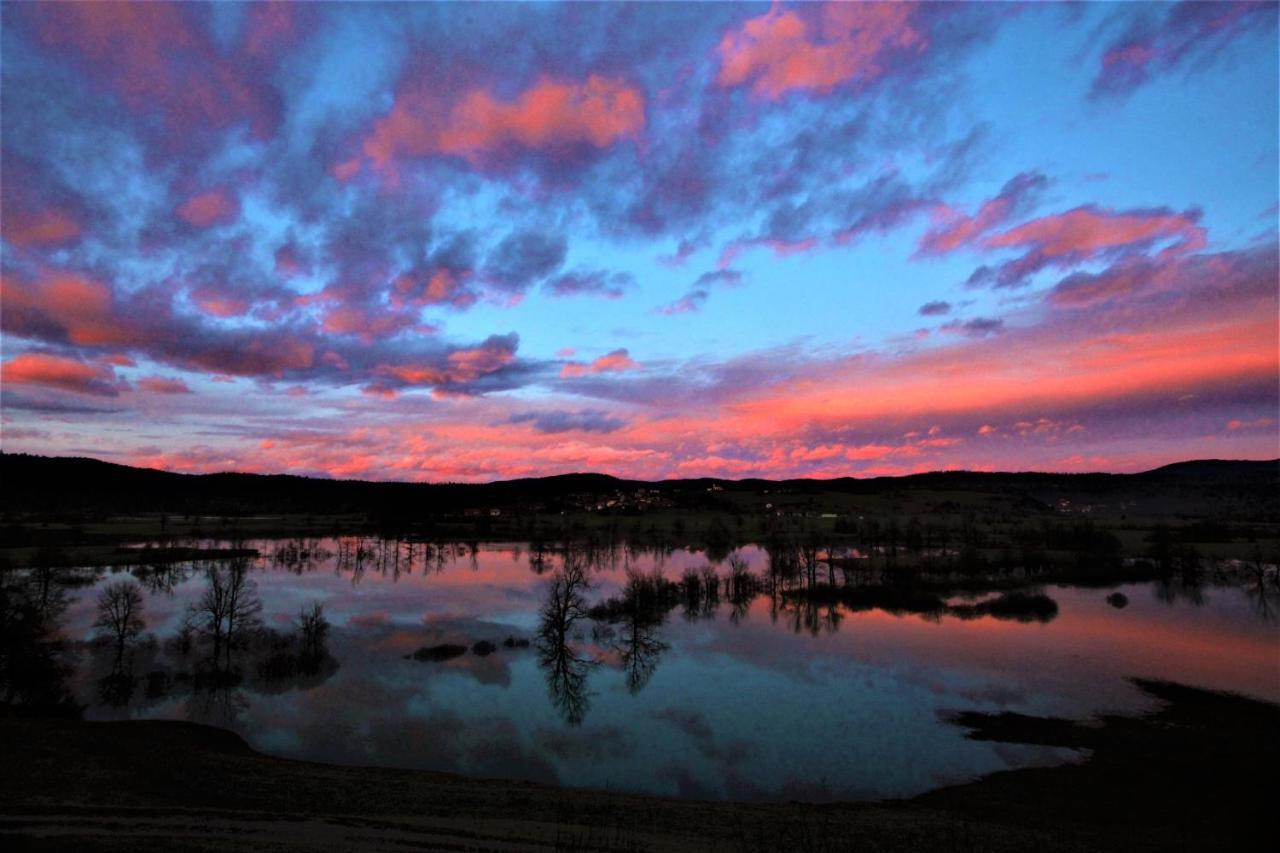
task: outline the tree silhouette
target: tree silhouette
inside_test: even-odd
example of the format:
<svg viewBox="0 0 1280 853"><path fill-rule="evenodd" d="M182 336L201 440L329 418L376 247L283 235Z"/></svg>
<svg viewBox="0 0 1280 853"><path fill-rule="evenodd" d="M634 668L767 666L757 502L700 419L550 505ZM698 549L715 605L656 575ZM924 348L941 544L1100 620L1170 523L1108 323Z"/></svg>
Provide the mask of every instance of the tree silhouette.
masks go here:
<svg viewBox="0 0 1280 853"><path fill-rule="evenodd" d="M566 555L564 568L556 573L548 589L548 594L541 611L537 641L538 661L546 676L550 700L570 726L582 724L589 706L589 696L586 690L587 675L596 661L577 652L570 642L574 625L586 615L585 589L589 588L585 568L581 560L571 555Z"/></svg>
<svg viewBox="0 0 1280 853"><path fill-rule="evenodd" d="M323 614L323 606L318 602L313 602L310 609L303 609L299 615L299 622L302 662L306 665L313 665L321 661L326 653L325 643L331 626Z"/></svg>
<svg viewBox="0 0 1280 853"><path fill-rule="evenodd" d="M131 580L121 580L102 588L97 601L97 616L94 626L100 634L113 642L115 649L114 673L122 673L124 656L127 645L139 635L145 626L143 618L143 596L138 584Z"/></svg>
<svg viewBox="0 0 1280 853"><path fill-rule="evenodd" d="M75 702L67 684L73 670L68 659L68 645L61 632L60 620L66 605L65 596L48 594L40 589L40 580L35 577L18 580L7 574L0 574L0 711L8 712L16 708L35 710L42 714L61 714L78 715L81 709Z"/></svg>
<svg viewBox="0 0 1280 853"><path fill-rule="evenodd" d="M228 562L225 566L213 565L206 571L207 585L205 591L193 608L193 618L213 640L213 662L215 670L225 663L226 670L230 671L232 647L239 637L257 625L262 606L255 584L248 576L249 562L248 558L238 558Z"/></svg>
<svg viewBox="0 0 1280 853"><path fill-rule="evenodd" d="M661 656L669 647L659 636L659 631L676 599L676 587L657 574L647 576L636 573L630 574L622 599L612 599L604 605L609 610L608 622L620 624L617 640L612 646L619 656L629 692L638 694L652 677ZM692 572L687 574L681 589L685 598L686 611L699 608L701 602L712 594L703 589L704 576ZM692 595L698 600L690 604L690 577L693 585ZM706 571L716 584L714 572L708 567ZM592 610L592 617L597 618L597 610Z"/></svg>

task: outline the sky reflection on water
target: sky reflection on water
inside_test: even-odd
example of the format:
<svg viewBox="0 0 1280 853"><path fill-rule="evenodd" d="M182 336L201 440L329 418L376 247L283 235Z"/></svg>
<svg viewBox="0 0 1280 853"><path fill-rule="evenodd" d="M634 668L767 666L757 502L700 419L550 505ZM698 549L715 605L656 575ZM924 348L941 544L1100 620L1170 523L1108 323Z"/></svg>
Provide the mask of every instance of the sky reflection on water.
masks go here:
<svg viewBox="0 0 1280 853"><path fill-rule="evenodd" d="M263 552L251 574L264 603L263 624L287 633L301 608L319 600L333 626L328 646L337 668L278 681L248 677L238 686L216 691L139 690L123 708L104 705L95 688L105 661L101 651L82 645L75 687L91 718L193 719L233 728L261 751L308 760L401 767L708 798L815 799L906 796L1001 769L1069 760L1067 751L974 742L939 717L944 710L969 709L1076 715L1141 708L1147 700L1124 680L1129 676L1164 678L1280 700L1280 632L1239 589L1210 588L1193 597L1151 584L1120 586L1131 603L1121 611L1105 602L1109 590L1047 587L1058 606L1057 617L1041 622L802 607L760 594L735 612L727 600L705 613L677 607L654 625L609 624L582 617L567 632L576 682L556 684L538 639L541 611L564 560L548 555L543 573L534 571L527 546L483 544L475 554L460 546L421 562L421 547L410 571L364 559L360 572L348 564L354 540L324 540L321 558L296 572L272 564L273 542L248 543ZM183 665L164 644L205 586L201 572L175 571L171 589L147 589L146 629L163 641L134 652L133 673L144 683L149 672L173 673ZM588 604L621 594L630 569L677 579L685 569L707 566L705 554L679 550L664 556L619 554L613 563L588 569ZM91 639L96 589L118 577L105 571L93 585L72 591L64 631L73 640ZM498 643L497 652L483 656L470 651L444 661L415 661L410 655L424 645ZM752 546L736 552L758 575L767 571L767 554ZM502 647L506 637L532 640L529 647Z"/></svg>

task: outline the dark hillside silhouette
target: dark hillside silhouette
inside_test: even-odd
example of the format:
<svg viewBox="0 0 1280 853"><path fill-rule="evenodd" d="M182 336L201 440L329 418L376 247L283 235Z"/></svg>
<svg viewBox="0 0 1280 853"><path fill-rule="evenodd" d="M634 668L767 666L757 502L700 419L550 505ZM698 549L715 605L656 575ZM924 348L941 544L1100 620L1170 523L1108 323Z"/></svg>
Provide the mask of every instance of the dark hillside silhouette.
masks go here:
<svg viewBox="0 0 1280 853"><path fill-rule="evenodd" d="M650 482L619 479L605 474L581 473L478 484L381 482L235 473L191 475L131 467L85 458L0 454L0 509L5 512L72 513L176 512L227 515L262 513L366 514L399 516L477 508L551 508L569 496L649 489L680 500L682 506L714 505L719 492L841 493L851 495L873 495L917 491L988 493L1019 496L1048 511L1047 500L1064 494L1113 502L1169 499L1206 515L1223 514L1274 517L1280 507L1280 460L1260 461L1197 460L1173 464L1138 474L1105 474L938 472L897 477L843 478L828 480L727 480L707 478Z"/></svg>

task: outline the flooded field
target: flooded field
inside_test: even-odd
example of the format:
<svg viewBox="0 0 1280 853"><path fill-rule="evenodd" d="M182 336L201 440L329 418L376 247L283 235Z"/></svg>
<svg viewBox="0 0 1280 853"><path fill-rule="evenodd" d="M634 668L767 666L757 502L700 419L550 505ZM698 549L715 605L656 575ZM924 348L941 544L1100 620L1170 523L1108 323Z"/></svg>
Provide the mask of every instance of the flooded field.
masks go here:
<svg viewBox="0 0 1280 853"><path fill-rule="evenodd" d="M1239 588L1144 583L1102 589L1045 587L1050 603L1026 611L994 605L995 595L948 597L941 609L814 603L792 596L763 548L743 547L717 563L698 551L585 553L532 549L527 544L437 545L347 538L237 542L259 553L241 562L244 624L214 650L201 609L232 562L77 571L84 583L66 588L60 626L75 664L69 687L89 719L183 719L230 728L263 753L322 762L417 768L585 787L734 800L825 800L907 796L998 770L1076 760L1068 750L972 741L945 718L953 710L977 710L1072 716L1146 708L1149 700L1126 679L1141 675L1280 700L1280 630L1263 601ZM121 655L98 624L101 590L130 577L140 585L142 628ZM322 629L302 618L320 605Z"/></svg>

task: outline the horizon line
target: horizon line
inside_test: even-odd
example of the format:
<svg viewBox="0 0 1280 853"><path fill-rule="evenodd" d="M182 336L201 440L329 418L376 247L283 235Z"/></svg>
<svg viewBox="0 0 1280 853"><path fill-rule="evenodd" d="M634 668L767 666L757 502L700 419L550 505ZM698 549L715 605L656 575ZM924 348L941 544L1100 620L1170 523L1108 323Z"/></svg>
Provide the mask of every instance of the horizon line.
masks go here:
<svg viewBox="0 0 1280 853"><path fill-rule="evenodd" d="M1280 456L1265 458L1239 458L1195 457L1178 460L1136 471L1117 471L985 470L966 468L943 468L906 473L869 476L846 475L826 478L802 477L775 478L761 477L730 478L713 476L676 477L646 480L624 477L602 471L589 470L481 481L384 480L334 477L321 474L302 474L279 471L271 472L241 470L185 471L116 462L92 456L55 456L22 452L8 452L0 448L0 457L25 457L44 460L85 461L140 471L147 471L189 477L234 476L261 477L284 477L340 483L367 483L384 485L451 486L482 486L527 481L589 476L605 477L624 482L661 484L700 481L739 483L755 481L775 483L792 482L826 483L847 480L863 481L898 480L944 474L967 474L993 476L1022 476L1031 475L1076 477L1107 476L1124 477L1139 476L1175 466L1207 463L1230 464L1251 463L1280 465Z"/></svg>

